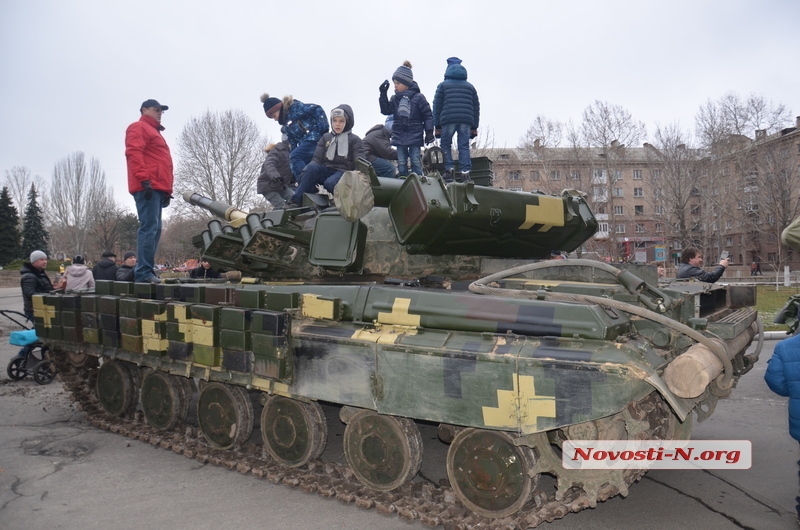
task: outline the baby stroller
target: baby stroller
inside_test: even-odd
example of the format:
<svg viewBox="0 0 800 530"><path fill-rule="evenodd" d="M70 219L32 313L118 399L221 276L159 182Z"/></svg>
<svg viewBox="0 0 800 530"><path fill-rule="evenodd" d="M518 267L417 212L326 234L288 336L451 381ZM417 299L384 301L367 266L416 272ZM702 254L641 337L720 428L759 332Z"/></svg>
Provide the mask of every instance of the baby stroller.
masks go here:
<svg viewBox="0 0 800 530"><path fill-rule="evenodd" d="M49 356L49 348L37 339L35 329L28 329L27 320L24 314L17 311L7 310L0 310L0 314L24 329L20 331L12 331L10 335L9 344L21 347L20 353L11 360L7 367L7 374L11 380L21 380L31 374L35 382L42 385L51 383L55 376L52 363Z"/></svg>

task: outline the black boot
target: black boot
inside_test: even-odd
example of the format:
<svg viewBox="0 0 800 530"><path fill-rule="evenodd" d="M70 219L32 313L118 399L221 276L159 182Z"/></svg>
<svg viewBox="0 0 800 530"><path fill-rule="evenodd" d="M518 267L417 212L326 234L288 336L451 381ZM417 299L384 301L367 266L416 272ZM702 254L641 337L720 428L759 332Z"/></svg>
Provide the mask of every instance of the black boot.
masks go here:
<svg viewBox="0 0 800 530"><path fill-rule="evenodd" d="M446 169L443 176L443 180L448 183L453 182L454 178L454 170L452 169Z"/></svg>
<svg viewBox="0 0 800 530"><path fill-rule="evenodd" d="M471 181L470 174L470 172L461 172L460 178L459 182L463 182L466 183Z"/></svg>

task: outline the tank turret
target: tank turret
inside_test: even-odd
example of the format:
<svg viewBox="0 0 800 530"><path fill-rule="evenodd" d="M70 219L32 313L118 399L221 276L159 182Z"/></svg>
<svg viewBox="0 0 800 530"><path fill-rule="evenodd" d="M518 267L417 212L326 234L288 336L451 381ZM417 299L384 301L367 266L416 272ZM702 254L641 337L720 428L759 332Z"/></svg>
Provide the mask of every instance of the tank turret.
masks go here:
<svg viewBox="0 0 800 530"><path fill-rule="evenodd" d="M247 213L194 193L185 193L184 200L228 221L228 226L214 219L196 241L204 256L215 266L238 269L257 276L300 277L318 274L322 271L338 274L351 273L404 277L424 275L434 270L458 278L475 277L481 273L483 258L539 259L548 257L553 250L573 251L595 233L597 223L582 194L574 190L566 190L559 196L511 191L468 183L445 183L438 175L418 176L413 174L405 179L381 179L366 165L363 172L346 172L342 182L369 181L364 193L340 199L359 204L368 203L376 206L359 218L349 220L334 208L322 209L307 198L305 206L294 210L277 210L265 213Z"/></svg>

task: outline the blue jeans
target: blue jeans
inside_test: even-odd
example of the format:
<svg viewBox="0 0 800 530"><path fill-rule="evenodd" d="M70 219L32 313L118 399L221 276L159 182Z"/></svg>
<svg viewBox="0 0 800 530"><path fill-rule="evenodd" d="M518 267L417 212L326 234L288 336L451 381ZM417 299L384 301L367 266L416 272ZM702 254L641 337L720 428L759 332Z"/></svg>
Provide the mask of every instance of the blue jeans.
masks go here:
<svg viewBox="0 0 800 530"><path fill-rule="evenodd" d="M295 178L295 180L299 182L301 174L305 166L309 164L313 157L317 142L308 140L303 140L295 148L291 150L289 157L291 171Z"/></svg>
<svg viewBox="0 0 800 530"><path fill-rule="evenodd" d="M412 172L422 177L423 173L421 162L421 146L397 146L398 164L398 176L406 176L409 174L408 169L408 163L410 162Z"/></svg>
<svg viewBox="0 0 800 530"><path fill-rule="evenodd" d="M371 163L378 177L385 178L395 178L397 174L397 169L395 165L391 162L385 159L381 158L377 158Z"/></svg>
<svg viewBox="0 0 800 530"><path fill-rule="evenodd" d="M144 198L145 192L144 190L133 193L140 225L137 235L137 261L134 271L135 282L142 282L147 281L154 276L155 254L160 239L162 224L162 202L163 192L154 190L150 201Z"/></svg>
<svg viewBox="0 0 800 530"><path fill-rule="evenodd" d="M315 162L308 164L303 174L299 184L291 199L292 202L298 205L302 204L302 198L305 193L316 193L316 186L321 183L326 190L331 193L343 174L343 172L338 170L331 169Z"/></svg>
<svg viewBox="0 0 800 530"><path fill-rule="evenodd" d="M469 147L471 126L468 124L448 124L441 127L441 147L444 153L445 170L454 169L454 164L452 154L452 141L453 137L457 132L457 139L458 159L461 173L466 173L471 171L470 145Z"/></svg>
<svg viewBox="0 0 800 530"><path fill-rule="evenodd" d="M274 209L279 209L284 206L286 201L291 200L293 195L294 189L288 187L284 187L283 189L276 191L271 191L263 194L266 200L271 204Z"/></svg>

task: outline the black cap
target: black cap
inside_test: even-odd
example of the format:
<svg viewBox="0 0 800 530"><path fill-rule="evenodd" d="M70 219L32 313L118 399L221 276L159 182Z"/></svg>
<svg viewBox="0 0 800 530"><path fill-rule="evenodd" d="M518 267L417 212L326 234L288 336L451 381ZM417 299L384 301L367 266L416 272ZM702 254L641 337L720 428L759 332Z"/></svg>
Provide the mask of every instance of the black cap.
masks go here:
<svg viewBox="0 0 800 530"><path fill-rule="evenodd" d="M145 108L160 108L160 110L164 111L168 110L169 107L165 105L161 105L157 100L153 99L148 99L141 104L140 111Z"/></svg>
<svg viewBox="0 0 800 530"><path fill-rule="evenodd" d="M103 258L114 257L116 258L116 254L112 251L106 251L102 253L102 256Z"/></svg>
<svg viewBox="0 0 800 530"><path fill-rule="evenodd" d="M125 253L123 259L125 261L130 258L132 257L136 257L136 253L132 251L128 251L126 252Z"/></svg>
<svg viewBox="0 0 800 530"><path fill-rule="evenodd" d="M84 258L80 255L76 255L73 259L72 262L75 264L84 264L85 262Z"/></svg>

